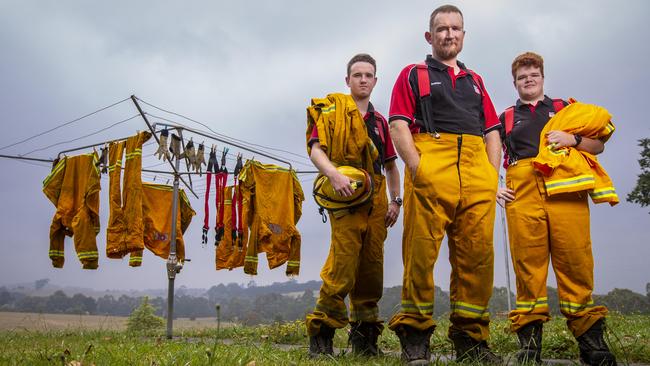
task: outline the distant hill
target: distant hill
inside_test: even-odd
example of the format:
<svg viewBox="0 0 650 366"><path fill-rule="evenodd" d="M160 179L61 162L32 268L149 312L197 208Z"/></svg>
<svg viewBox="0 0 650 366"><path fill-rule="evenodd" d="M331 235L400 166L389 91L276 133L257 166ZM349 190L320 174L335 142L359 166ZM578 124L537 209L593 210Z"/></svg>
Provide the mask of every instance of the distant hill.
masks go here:
<svg viewBox="0 0 650 366"><path fill-rule="evenodd" d="M175 296L204 297L214 299L223 299L235 296L253 298L259 295L274 293L279 294L285 294L295 297L300 295L307 290L318 291L322 281L309 281L301 284L294 280L283 282L276 282L270 285L258 286L252 280L245 286L236 283L222 284L215 285L208 289L202 288L189 288L185 286L175 288ZM120 297L125 296L136 298L147 296L151 298L161 297L166 299L168 288L135 290L103 289L98 289L70 286L61 286L51 283L49 279L42 279L32 282L11 284L0 287L9 292L25 296L48 297L59 291L69 296L79 294L96 299L106 296Z"/></svg>

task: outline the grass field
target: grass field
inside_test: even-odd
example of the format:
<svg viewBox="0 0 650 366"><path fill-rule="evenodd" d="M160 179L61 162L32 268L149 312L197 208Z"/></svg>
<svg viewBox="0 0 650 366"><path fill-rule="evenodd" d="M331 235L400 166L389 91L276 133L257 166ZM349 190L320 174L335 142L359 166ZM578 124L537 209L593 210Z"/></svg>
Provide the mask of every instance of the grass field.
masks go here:
<svg viewBox="0 0 650 366"><path fill-rule="evenodd" d="M300 365L304 364L325 365L399 365L399 342L393 332L384 331L379 343L386 356L370 359L357 358L348 354L346 330L336 331L335 345L343 355L328 359L310 360L305 356L308 342L302 322L297 322L254 327L246 327L230 324L217 330L214 318L193 320L179 319L174 322L174 338L168 341L164 336L164 330L150 336L129 335L124 331L126 318L114 317L10 313L0 313L0 365L178 365ZM628 316L612 315L608 321L609 329L607 339L620 364L650 364L650 316ZM578 347L561 318L557 318L545 325L543 359L577 360ZM494 351L507 358L511 357L517 349L516 336L507 332L506 319L496 319L492 324L490 344ZM446 338L447 321L442 319L432 338L432 353L442 360L452 353L451 345Z"/></svg>

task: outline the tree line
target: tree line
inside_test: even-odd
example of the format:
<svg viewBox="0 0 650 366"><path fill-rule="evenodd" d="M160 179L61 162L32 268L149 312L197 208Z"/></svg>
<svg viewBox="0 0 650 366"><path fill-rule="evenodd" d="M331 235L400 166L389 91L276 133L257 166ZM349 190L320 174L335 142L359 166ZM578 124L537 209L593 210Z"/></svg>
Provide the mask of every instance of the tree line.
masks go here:
<svg viewBox="0 0 650 366"><path fill-rule="evenodd" d="M180 293L175 297L174 316L184 318L215 317L218 304L222 321L231 321L247 325L303 319L314 307L320 282L316 281L303 283L289 282L257 287L253 281L246 286L235 284L213 286L201 296L192 296ZM76 314L128 316L142 301L143 297L120 296L106 295L96 298L80 294L69 296L62 291L57 291L49 296L31 296L2 287L0 291L0 311ZM627 289L615 289L604 295L594 295L594 303L607 306L612 311L624 314L650 314L650 282L645 296ZM401 285L384 289L384 293L379 305L381 318L388 319L400 308ZM490 303L490 313L500 315L506 315L508 310L507 296L508 292L505 287L495 287ZM444 316L449 310L449 294L436 286L434 318ZM548 301L552 314L560 315L557 290L548 286ZM166 297L149 298L149 302L156 310L156 315L166 317ZM510 292L511 303L515 305L515 296Z"/></svg>

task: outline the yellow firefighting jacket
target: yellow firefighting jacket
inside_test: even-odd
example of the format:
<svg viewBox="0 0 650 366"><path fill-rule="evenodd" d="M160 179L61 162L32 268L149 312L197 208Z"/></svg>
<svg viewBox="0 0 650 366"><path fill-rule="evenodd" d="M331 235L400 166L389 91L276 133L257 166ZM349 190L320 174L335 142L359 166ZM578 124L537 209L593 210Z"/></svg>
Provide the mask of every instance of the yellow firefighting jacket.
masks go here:
<svg viewBox="0 0 650 366"><path fill-rule="evenodd" d="M546 191L548 196L556 194L569 192L588 191L594 203L609 202L613 207L619 200L612 182L607 173L593 154L570 147L556 149L548 143L546 135L548 131L559 130L589 138L607 141L616 128L610 120L611 116L605 108L594 105L576 102L565 107L548 121L541 133L540 138L539 153L533 160L534 167L543 174Z"/></svg>
<svg viewBox="0 0 650 366"><path fill-rule="evenodd" d="M317 128L320 146L327 155L330 161L336 166L349 165L364 169L368 172L373 172L373 162L378 156L377 150L367 133L364 120L351 96L339 93L333 93L324 98L312 98L311 105L307 109L307 126L306 137L308 154L311 155L311 147L309 143L313 128Z"/></svg>
<svg viewBox="0 0 650 366"><path fill-rule="evenodd" d="M301 186L294 171L273 165L268 165L253 161L248 161L244 166L239 176L243 197L249 197L249 207L247 221L250 225L250 232L244 266L244 273L253 275L257 274L258 253L265 251L270 269L275 268L287 262L286 274L290 276L298 275L300 264L300 253L301 237L296 225L302 215L302 204L304 196Z"/></svg>
<svg viewBox="0 0 650 366"><path fill-rule="evenodd" d="M144 245L154 254L164 259L168 258L170 250L171 238L173 187L166 185L150 183L143 183L143 197L142 204L143 208ZM178 191L179 202L176 223L176 253L179 261L183 262L185 258L185 248L183 234L188 227L195 213L184 191L182 189Z"/></svg>
<svg viewBox="0 0 650 366"><path fill-rule="evenodd" d="M50 245L49 256L54 267L59 268L63 267L64 261L64 236L74 236L74 244L78 258L82 264L84 269L96 269L98 265L98 255L96 243L96 236L100 230L99 212L100 172L96 165L98 159L97 154L93 152L88 154L62 158L43 182L43 192L56 208L50 229Z"/></svg>

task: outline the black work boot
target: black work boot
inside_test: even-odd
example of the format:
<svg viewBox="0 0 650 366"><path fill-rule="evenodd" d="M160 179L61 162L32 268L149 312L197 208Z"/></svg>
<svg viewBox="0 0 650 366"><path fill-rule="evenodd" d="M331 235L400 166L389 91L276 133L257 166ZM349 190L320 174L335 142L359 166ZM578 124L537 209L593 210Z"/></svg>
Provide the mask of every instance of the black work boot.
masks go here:
<svg viewBox="0 0 650 366"><path fill-rule="evenodd" d="M349 336L349 342L352 346L352 353L364 356L377 356L380 352L377 343L378 337L381 333L382 327L381 323L357 322L351 323L351 328Z"/></svg>
<svg viewBox="0 0 650 366"><path fill-rule="evenodd" d="M322 355L333 355L333 340L335 329L322 324L319 333L313 336L310 336L309 355L310 357L314 358L318 357Z"/></svg>
<svg viewBox="0 0 650 366"><path fill-rule="evenodd" d="M542 363L541 359L542 343L542 322L534 322L524 325L517 333L520 345L520 349L516 354L518 362L521 364L533 363L538 365Z"/></svg>
<svg viewBox="0 0 650 366"><path fill-rule="evenodd" d="M607 366L612 365L616 365L616 359L609 349L603 338L603 333L605 326L603 317L595 323L583 334L577 338L580 351L580 358L583 363L587 365L602 365Z"/></svg>
<svg viewBox="0 0 650 366"><path fill-rule="evenodd" d="M467 362L494 365L500 365L504 363L502 358L491 351L485 341L477 341L464 332L457 332L449 336L453 343L456 353L456 362Z"/></svg>
<svg viewBox="0 0 650 366"><path fill-rule="evenodd" d="M431 356L430 349L430 337L433 332L433 328L425 331L421 331L409 326L402 326L396 330L396 333L399 338L402 350L401 357L402 361L411 366L420 365L429 365Z"/></svg>

